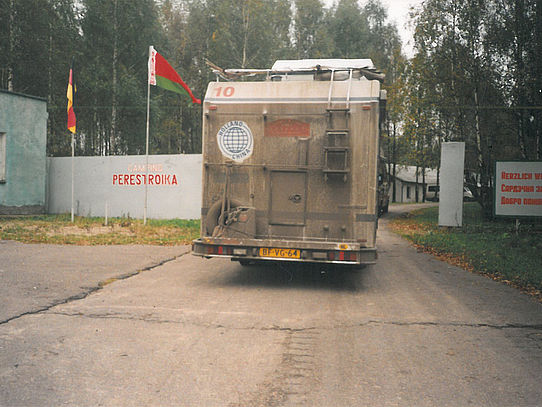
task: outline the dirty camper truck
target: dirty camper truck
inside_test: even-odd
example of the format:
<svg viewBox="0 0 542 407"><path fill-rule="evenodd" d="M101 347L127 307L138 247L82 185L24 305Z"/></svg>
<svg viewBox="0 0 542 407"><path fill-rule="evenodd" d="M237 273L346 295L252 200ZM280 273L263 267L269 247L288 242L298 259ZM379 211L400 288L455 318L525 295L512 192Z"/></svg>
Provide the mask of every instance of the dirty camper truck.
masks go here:
<svg viewBox="0 0 542 407"><path fill-rule="evenodd" d="M378 173L379 129L385 103L385 92L379 88L384 75L375 70L370 59L343 59L339 60L311 60L277 61L270 70L215 70L216 74L235 81L217 81L209 84L203 106L203 187L201 237L193 241L193 254L208 257L230 257L244 265L263 260L339 264L355 266L374 263L377 257L375 244L378 213ZM234 80L244 75L252 77L242 81Z"/></svg>

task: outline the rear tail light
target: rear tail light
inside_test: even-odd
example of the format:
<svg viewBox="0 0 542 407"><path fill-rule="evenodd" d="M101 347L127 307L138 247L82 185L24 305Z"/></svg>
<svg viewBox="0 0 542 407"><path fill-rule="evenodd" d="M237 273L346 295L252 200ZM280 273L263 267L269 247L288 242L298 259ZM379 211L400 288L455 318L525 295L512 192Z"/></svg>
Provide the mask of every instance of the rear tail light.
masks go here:
<svg viewBox="0 0 542 407"><path fill-rule="evenodd" d="M358 258L357 253L354 251L329 251L327 257L329 261L349 261L356 262Z"/></svg>
<svg viewBox="0 0 542 407"><path fill-rule="evenodd" d="M215 246L211 245L206 247L206 252L207 254L228 255L232 255L234 251L232 247L224 246Z"/></svg>

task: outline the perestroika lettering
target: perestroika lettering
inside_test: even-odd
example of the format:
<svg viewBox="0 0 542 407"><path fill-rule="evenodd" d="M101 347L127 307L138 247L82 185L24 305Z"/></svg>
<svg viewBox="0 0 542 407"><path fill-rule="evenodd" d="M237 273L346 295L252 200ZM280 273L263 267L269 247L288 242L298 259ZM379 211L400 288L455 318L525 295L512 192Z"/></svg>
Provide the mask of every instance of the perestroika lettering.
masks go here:
<svg viewBox="0 0 542 407"><path fill-rule="evenodd" d="M133 174L113 174L112 179L113 185L136 186L141 185L145 185L147 182L147 178L146 174ZM175 174L148 174L148 185L178 185L178 181Z"/></svg>

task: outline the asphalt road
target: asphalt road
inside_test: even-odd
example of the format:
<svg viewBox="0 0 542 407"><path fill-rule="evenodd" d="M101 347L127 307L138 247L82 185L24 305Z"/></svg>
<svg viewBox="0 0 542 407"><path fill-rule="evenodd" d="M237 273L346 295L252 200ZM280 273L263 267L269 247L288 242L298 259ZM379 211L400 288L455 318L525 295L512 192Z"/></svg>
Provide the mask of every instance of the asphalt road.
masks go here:
<svg viewBox="0 0 542 407"><path fill-rule="evenodd" d="M274 267L244 267L223 259L204 260L190 255L165 255L163 264L89 292L80 299L66 297L65 302L21 314L19 310L0 324L0 406L440 406L542 406L542 306L512 288L446 264L416 250L385 228L385 220L379 230L379 262L358 273L321 273L317 270L286 270ZM17 273L19 269L2 263L3 274Z"/></svg>
<svg viewBox="0 0 542 407"><path fill-rule="evenodd" d="M150 269L189 252L189 247L145 246L128 245L124 246L83 246L65 245L25 244L13 241L0 241L0 296L2 303L0 310L0 324L24 315L46 310L59 304L82 298L99 289L102 284L110 282L114 279L122 279L127 278L141 271Z"/></svg>

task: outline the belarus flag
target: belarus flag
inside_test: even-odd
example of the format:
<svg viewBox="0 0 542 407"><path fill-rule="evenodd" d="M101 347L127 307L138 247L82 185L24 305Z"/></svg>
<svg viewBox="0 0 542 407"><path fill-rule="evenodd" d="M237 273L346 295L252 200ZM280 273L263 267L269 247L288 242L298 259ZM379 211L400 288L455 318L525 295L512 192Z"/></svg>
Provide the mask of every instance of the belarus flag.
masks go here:
<svg viewBox="0 0 542 407"><path fill-rule="evenodd" d="M161 55L151 46L148 64L149 74L149 84L158 86L177 93L187 95L191 98L193 103L201 104L201 100L197 99L189 88L179 75Z"/></svg>

